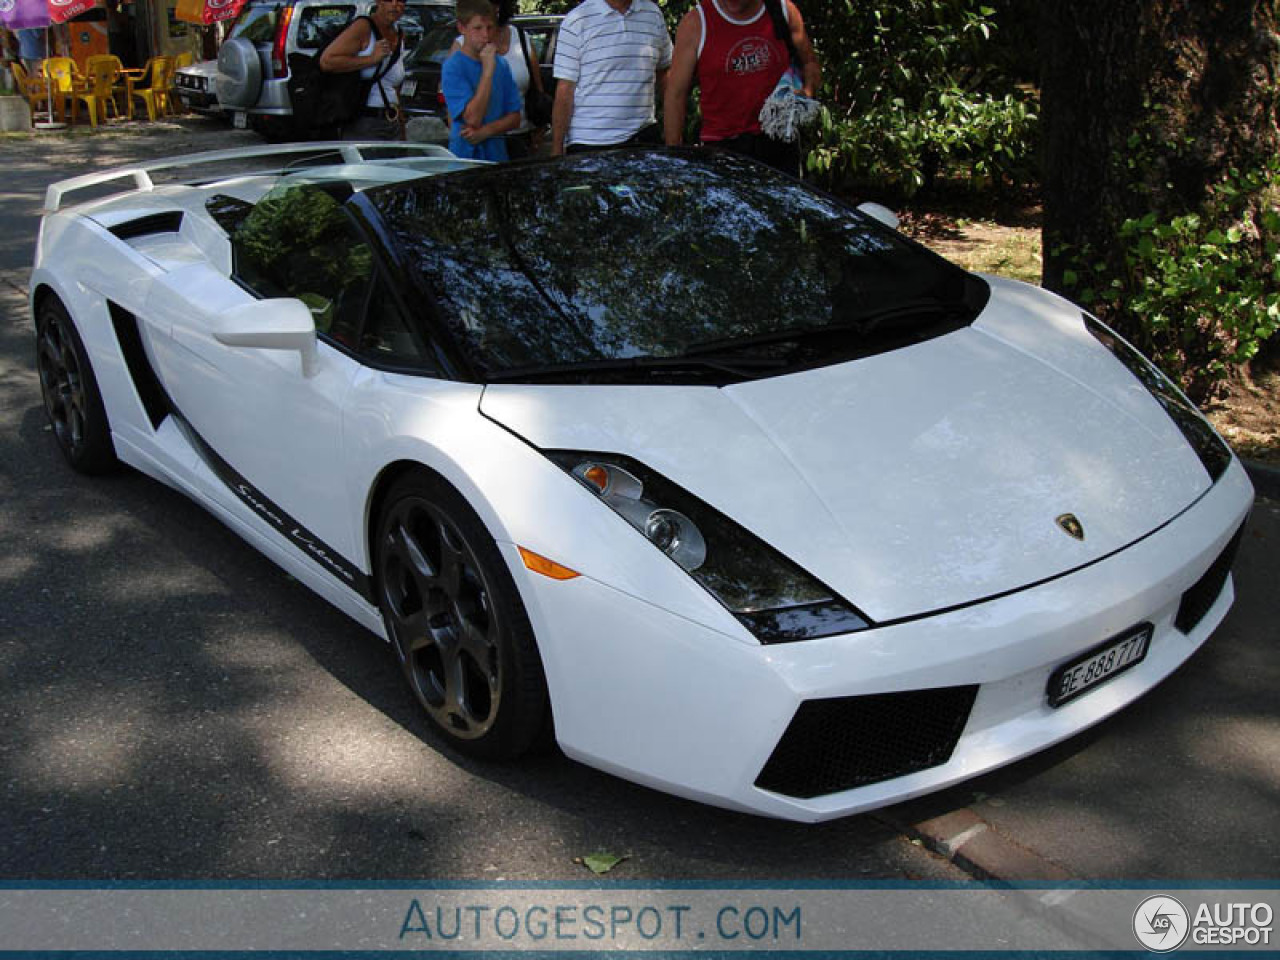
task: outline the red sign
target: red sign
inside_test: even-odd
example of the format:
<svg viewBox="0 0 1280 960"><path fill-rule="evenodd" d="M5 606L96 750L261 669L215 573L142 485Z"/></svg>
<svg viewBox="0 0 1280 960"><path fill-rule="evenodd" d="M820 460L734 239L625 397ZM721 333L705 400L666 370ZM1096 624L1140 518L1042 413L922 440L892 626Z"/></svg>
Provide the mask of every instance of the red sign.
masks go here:
<svg viewBox="0 0 1280 960"><path fill-rule="evenodd" d="M97 0L47 0L49 14L52 21L56 23L63 23L91 9L97 5Z"/></svg>
<svg viewBox="0 0 1280 960"><path fill-rule="evenodd" d="M248 0L178 0L174 15L179 21L207 25L235 18Z"/></svg>
<svg viewBox="0 0 1280 960"><path fill-rule="evenodd" d="M238 15L247 0L205 0L203 22L209 24L234 18Z"/></svg>

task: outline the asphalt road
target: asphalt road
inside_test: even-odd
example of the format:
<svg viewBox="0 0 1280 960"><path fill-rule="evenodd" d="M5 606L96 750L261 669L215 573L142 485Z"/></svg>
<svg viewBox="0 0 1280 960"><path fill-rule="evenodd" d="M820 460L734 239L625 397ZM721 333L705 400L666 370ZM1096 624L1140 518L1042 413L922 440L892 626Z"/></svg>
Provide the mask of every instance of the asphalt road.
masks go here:
<svg viewBox="0 0 1280 960"><path fill-rule="evenodd" d="M132 471L96 481L73 474L61 460L45 422L32 360L32 337L22 295L43 187L52 180L127 160L254 141L206 121L188 121L152 135L0 139L0 545L0 879L390 878L580 880L590 876L574 859L601 850L629 857L611 876L619 880L965 879L969 874L920 843L913 825L962 811L1046 877L1246 879L1278 876L1280 846L1273 823L1280 804L1280 612L1274 573L1280 553L1280 506L1260 501L1237 567L1239 601L1215 639L1171 680L1118 717L1054 750L948 793L879 814L808 827L729 813L665 796L580 766L553 752L513 767L477 764L441 748L409 699L385 645L324 604L181 495Z"/></svg>

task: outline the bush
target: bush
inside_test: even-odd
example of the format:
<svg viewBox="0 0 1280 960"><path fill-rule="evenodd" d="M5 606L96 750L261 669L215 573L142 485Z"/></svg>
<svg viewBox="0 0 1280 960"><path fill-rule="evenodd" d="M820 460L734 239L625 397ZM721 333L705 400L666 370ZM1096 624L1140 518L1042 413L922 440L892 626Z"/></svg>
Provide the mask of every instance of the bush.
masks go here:
<svg viewBox="0 0 1280 960"><path fill-rule="evenodd" d="M1064 272L1064 279L1081 300L1151 357L1198 402L1213 396L1235 369L1251 360L1280 326L1280 160L1271 158L1252 171L1234 171L1209 190L1202 209L1163 219L1153 213L1123 222L1118 236L1123 266L1117 270L1099 261ZM1078 265L1092 258L1075 257Z"/></svg>
<svg viewBox="0 0 1280 960"><path fill-rule="evenodd" d="M1034 181L1038 118L1029 97L1006 93L1002 98L952 88L930 92L913 106L899 97L860 113L827 109L807 161L809 169L829 187L857 185L908 197L933 185L937 178L960 179L976 190Z"/></svg>
<svg viewBox="0 0 1280 960"><path fill-rule="evenodd" d="M830 106L808 160L809 169L829 187L860 187L907 196L931 185L938 177L959 178L978 188L1034 180L1038 122L1034 95L1015 86L996 66L990 41L997 27L994 8L965 0L900 0L892 5L842 2L801 5L822 60L826 80L824 96Z"/></svg>

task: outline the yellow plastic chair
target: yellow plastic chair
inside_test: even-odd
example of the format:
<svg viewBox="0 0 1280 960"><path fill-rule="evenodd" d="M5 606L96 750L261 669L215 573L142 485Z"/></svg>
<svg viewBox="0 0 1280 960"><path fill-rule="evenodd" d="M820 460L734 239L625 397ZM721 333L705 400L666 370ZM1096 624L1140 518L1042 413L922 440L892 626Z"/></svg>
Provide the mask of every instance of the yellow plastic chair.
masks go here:
<svg viewBox="0 0 1280 960"><path fill-rule="evenodd" d="M195 61L194 54L188 51L179 54L173 58L167 100L171 112L180 112L183 108L181 99L177 96L176 81L176 72L184 67L192 66Z"/></svg>
<svg viewBox="0 0 1280 960"><path fill-rule="evenodd" d="M67 57L52 57L44 60L43 67L45 77L52 82L53 92L59 115L65 119L66 115L66 104L70 101L73 125L78 119L79 97L87 92L87 86L83 78L79 73L74 61Z"/></svg>
<svg viewBox="0 0 1280 960"><path fill-rule="evenodd" d="M91 55L86 59L85 72L90 81L98 71L106 71L109 67L111 74L111 94L115 104L117 117L121 115L122 106L127 110L128 104L127 87L125 81L125 71L122 63L117 56L110 54Z"/></svg>
<svg viewBox="0 0 1280 960"><path fill-rule="evenodd" d="M154 65L155 58L149 58L142 68L124 68L121 72L122 78L126 86L125 99L125 106L126 116L131 120L133 115L132 100L133 89L149 77Z"/></svg>
<svg viewBox="0 0 1280 960"><path fill-rule="evenodd" d="M113 111L118 119L120 115L115 98L115 81L118 74L117 66L103 58L94 58L97 62L86 62L87 75L83 89L71 95L75 98L78 113L78 102L84 102L88 108L91 125L97 127L100 116L104 121Z"/></svg>
<svg viewBox="0 0 1280 960"><path fill-rule="evenodd" d="M10 66L15 82L17 94L26 97L31 111L34 117L39 104L49 104L47 85L42 78L30 76L22 65L16 61L11 61Z"/></svg>
<svg viewBox="0 0 1280 960"><path fill-rule="evenodd" d="M167 57L154 57L149 61L141 79L137 80L130 78L128 84L130 102L136 98L142 100L146 106L149 120L153 121L171 111L169 91L173 70L173 61ZM142 80L146 80L148 70L150 82L143 87Z"/></svg>

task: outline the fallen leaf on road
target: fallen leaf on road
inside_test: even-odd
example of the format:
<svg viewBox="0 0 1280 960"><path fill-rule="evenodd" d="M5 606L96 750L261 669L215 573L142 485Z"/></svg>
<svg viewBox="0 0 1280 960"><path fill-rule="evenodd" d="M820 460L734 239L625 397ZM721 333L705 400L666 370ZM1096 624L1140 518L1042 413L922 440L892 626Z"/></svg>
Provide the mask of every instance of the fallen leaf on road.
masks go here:
<svg viewBox="0 0 1280 960"><path fill-rule="evenodd" d="M582 858L575 858L575 862L579 860L594 873L600 875L607 873L624 860L628 859L628 855L617 856L612 854L602 852L589 855Z"/></svg>

